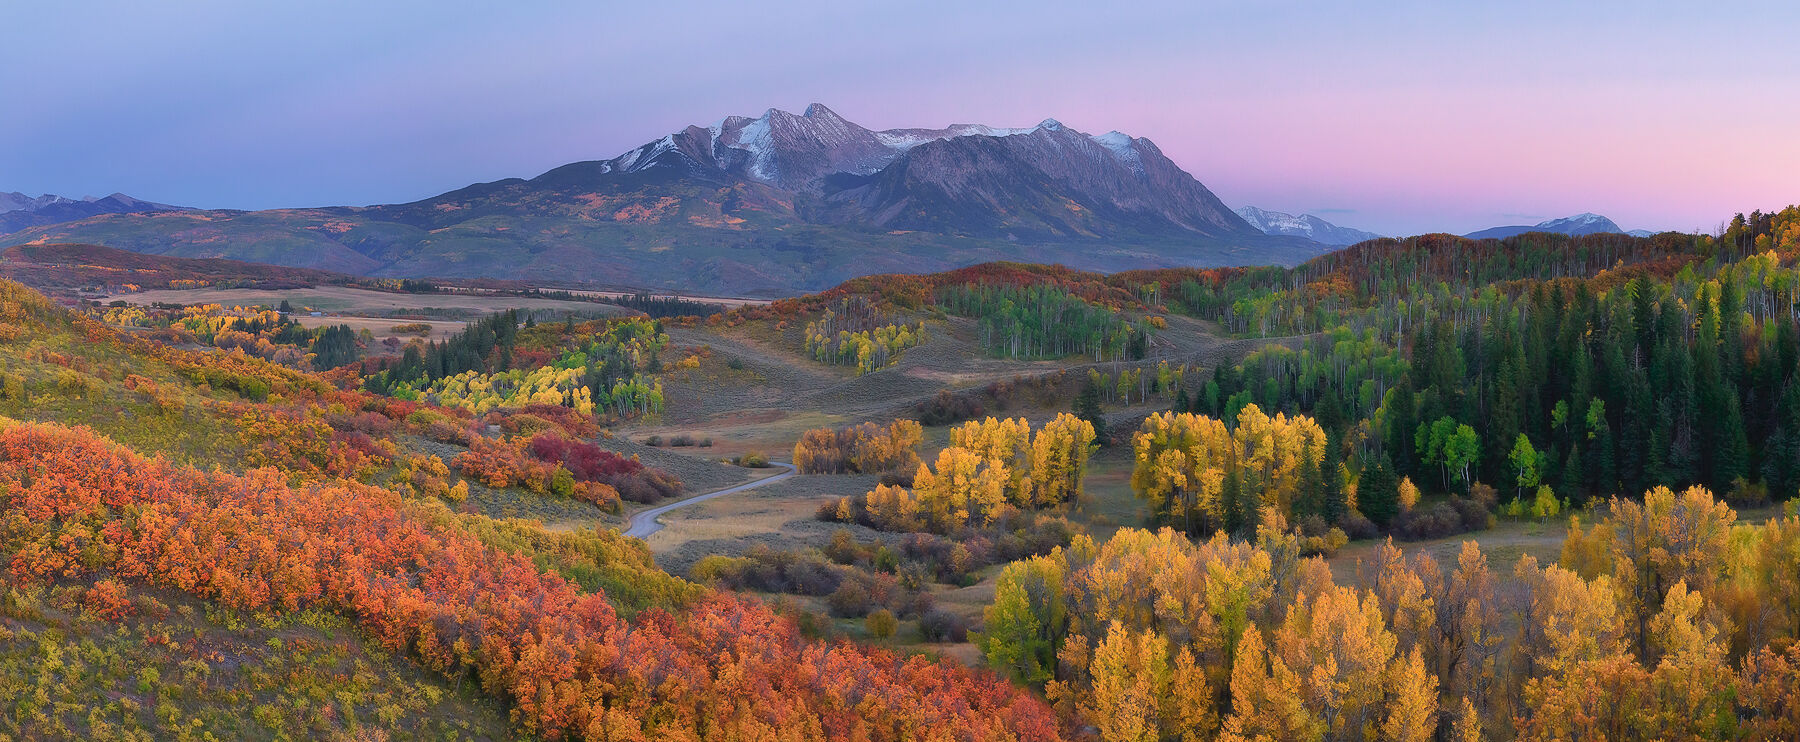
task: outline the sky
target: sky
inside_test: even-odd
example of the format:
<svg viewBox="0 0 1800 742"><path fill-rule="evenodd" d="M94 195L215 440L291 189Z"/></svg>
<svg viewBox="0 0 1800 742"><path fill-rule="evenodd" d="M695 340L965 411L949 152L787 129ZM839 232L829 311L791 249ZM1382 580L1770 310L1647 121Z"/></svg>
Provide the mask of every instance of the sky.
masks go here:
<svg viewBox="0 0 1800 742"><path fill-rule="evenodd" d="M1608 215L1627 229L1711 230L1734 213L1800 201L1800 4L1788 2L1282 2L934 2L576 2L128 0L9 4L0 21L0 190L80 196L122 192L154 201L220 209L405 202L500 177L530 177L566 162L608 158L685 126L820 102L873 129L962 123L1028 127L1047 117L1095 135L1114 129L1149 139L1230 205L1312 213L1343 225L1394 235L1524 224L1586 211Z"/></svg>

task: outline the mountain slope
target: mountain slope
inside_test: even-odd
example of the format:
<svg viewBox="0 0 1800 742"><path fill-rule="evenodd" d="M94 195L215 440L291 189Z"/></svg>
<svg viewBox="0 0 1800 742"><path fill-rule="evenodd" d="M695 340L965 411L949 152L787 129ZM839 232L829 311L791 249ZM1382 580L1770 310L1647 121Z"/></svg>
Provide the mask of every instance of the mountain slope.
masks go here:
<svg viewBox="0 0 1800 742"><path fill-rule="evenodd" d="M661 287L745 295L782 295L818 289L869 273L937 271L994 260L1025 260L1107 271L1190 265L1296 264L1325 250L1309 240L1265 235L1245 222L1149 141L1114 132L1092 137L1049 120L1035 127L1011 130L967 124L938 129L868 130L815 103L802 116L772 109L759 117L728 117L709 127L691 126L607 160L572 163L531 178L480 183L413 203L362 207L109 215L19 231L0 243L82 242L180 257L217 257L386 277L515 278L575 285Z"/></svg>
<svg viewBox="0 0 1800 742"><path fill-rule="evenodd" d="M1528 232L1548 232L1574 236L1603 233L1624 233L1617 224L1603 216L1591 213L1583 213L1574 216L1549 220L1530 226L1506 226L1490 228L1470 233L1464 236L1473 239L1500 239Z"/></svg>
<svg viewBox="0 0 1800 742"><path fill-rule="evenodd" d="M1345 246L1382 237L1375 233L1339 226L1311 214L1296 216L1281 212L1270 211L1251 206L1242 206L1235 212L1252 226L1268 234L1300 237L1313 240L1325 245L1336 246Z"/></svg>
<svg viewBox="0 0 1800 742"><path fill-rule="evenodd" d="M0 235L30 227L72 221L105 214L182 210L186 208L140 200L121 193L114 193L108 196L73 199L52 194L30 197L18 192L0 193Z"/></svg>

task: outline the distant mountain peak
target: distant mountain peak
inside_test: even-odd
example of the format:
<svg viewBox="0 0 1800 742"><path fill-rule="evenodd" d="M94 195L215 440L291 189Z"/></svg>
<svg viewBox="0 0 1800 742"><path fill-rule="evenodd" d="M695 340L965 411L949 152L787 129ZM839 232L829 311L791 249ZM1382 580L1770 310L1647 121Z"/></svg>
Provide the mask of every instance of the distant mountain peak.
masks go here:
<svg viewBox="0 0 1800 742"><path fill-rule="evenodd" d="M828 107L821 103L815 102L808 105L803 114L804 117L809 118L840 117Z"/></svg>
<svg viewBox="0 0 1800 742"><path fill-rule="evenodd" d="M1327 245L1344 246L1382 237L1378 234L1336 225L1312 214L1294 215L1282 212L1265 210L1252 206L1243 206L1236 210L1237 214L1254 227L1268 234L1302 237Z"/></svg>
<svg viewBox="0 0 1800 742"><path fill-rule="evenodd" d="M146 201L118 192L101 197L87 196L77 199L50 194L32 197L20 192L0 192L0 234L5 234L29 227L59 223L108 214L123 213L187 210L183 207Z"/></svg>
<svg viewBox="0 0 1800 742"><path fill-rule="evenodd" d="M1470 233L1464 236L1475 239L1500 239L1530 232L1545 232L1576 236L1603 233L1620 233L1624 232L1617 224L1607 217L1590 212L1585 212L1571 216L1546 220L1530 226L1517 225L1491 228Z"/></svg>
<svg viewBox="0 0 1800 742"><path fill-rule="evenodd" d="M226 256L376 275L521 278L772 294L823 288L868 273L933 271L994 260L1024 260L1106 271L1182 266L1298 264L1325 250L1317 241L1267 235L1251 226L1149 140L1117 131L1091 136L1049 117L1030 127L1005 128L979 124L871 130L816 102L798 114L771 107L754 116L733 115L661 135L610 159L569 163L536 176L479 183L408 204L82 219L18 232L10 240L83 241L173 255ZM124 210L123 197L83 204Z"/></svg>

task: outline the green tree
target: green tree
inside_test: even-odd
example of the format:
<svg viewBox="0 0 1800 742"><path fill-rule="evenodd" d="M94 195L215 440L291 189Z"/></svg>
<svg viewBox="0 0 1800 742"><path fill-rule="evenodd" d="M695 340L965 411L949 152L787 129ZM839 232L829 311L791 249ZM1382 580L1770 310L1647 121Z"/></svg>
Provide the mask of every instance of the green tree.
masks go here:
<svg viewBox="0 0 1800 742"><path fill-rule="evenodd" d="M1512 466L1516 483L1515 498L1522 498L1524 491L1536 487L1540 482L1542 456L1532 445L1526 434L1519 433L1508 460Z"/></svg>
<svg viewBox="0 0 1800 742"><path fill-rule="evenodd" d="M1094 381L1090 377L1083 385L1074 401L1073 410L1076 416L1092 425L1097 439L1104 445L1106 440L1104 416L1102 412L1100 400L1100 392Z"/></svg>
<svg viewBox="0 0 1800 742"><path fill-rule="evenodd" d="M1480 459L1480 438L1471 426L1464 424L1457 426L1453 434L1449 437L1444 446L1444 456L1447 468L1457 474L1457 481L1466 486L1471 484L1470 467Z"/></svg>
<svg viewBox="0 0 1800 742"><path fill-rule="evenodd" d="M1381 455L1362 473L1357 490L1358 506L1363 515L1379 525L1387 526L1400 511L1399 496L1399 482L1386 455Z"/></svg>

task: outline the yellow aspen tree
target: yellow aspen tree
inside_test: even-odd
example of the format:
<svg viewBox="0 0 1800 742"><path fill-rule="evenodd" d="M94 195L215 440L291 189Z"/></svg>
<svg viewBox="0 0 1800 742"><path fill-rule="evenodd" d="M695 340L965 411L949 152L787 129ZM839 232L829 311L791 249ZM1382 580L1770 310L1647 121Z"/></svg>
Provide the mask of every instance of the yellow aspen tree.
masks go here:
<svg viewBox="0 0 1800 742"><path fill-rule="evenodd" d="M951 430L950 446L969 450L981 458L999 462L1006 476L1005 495L1016 504L1024 504L1030 495L1025 489L1025 479L1030 463L1030 425L1024 418L1002 419L989 417L981 421L971 421Z"/></svg>
<svg viewBox="0 0 1800 742"><path fill-rule="evenodd" d="M1069 413L1061 413L1038 431L1032 442L1030 461L1030 482L1034 491L1029 503L1040 508L1073 499L1080 495L1089 460L1094 450L1096 435L1091 424Z"/></svg>
<svg viewBox="0 0 1800 742"><path fill-rule="evenodd" d="M1160 737L1160 709L1168 694L1171 676L1165 639L1153 632L1133 632L1116 621L1111 623L1104 640L1095 648L1091 666L1092 686L1091 700L1082 710L1085 717L1098 728L1103 739L1113 742L1157 742Z"/></svg>
<svg viewBox="0 0 1800 742"><path fill-rule="evenodd" d="M1437 702L1437 679L1426 670L1420 650L1415 648L1403 657L1395 659L1389 672L1388 687L1387 715L1381 726L1381 739L1387 742L1427 742L1434 737L1436 730Z"/></svg>
<svg viewBox="0 0 1800 742"><path fill-rule="evenodd" d="M1310 712L1304 703L1300 678L1281 660L1266 653L1260 630L1252 626L1247 629L1238 645L1230 680L1231 712L1224 724L1222 738L1249 740L1257 742L1275 742L1291 740L1312 741L1325 739L1326 724Z"/></svg>
<svg viewBox="0 0 1800 742"><path fill-rule="evenodd" d="M1694 486L1679 494L1660 486L1646 493L1642 504L1616 497L1609 504L1609 522L1612 527L1613 577L1633 621L1635 643L1640 655L1648 652L1649 621L1662 607L1667 589L1680 580L1690 589L1706 594L1727 574L1730 531L1737 514L1702 487Z"/></svg>
<svg viewBox="0 0 1800 742"><path fill-rule="evenodd" d="M1379 723L1384 697L1384 681L1395 654L1396 640L1382 623L1379 605L1373 596L1358 596L1358 591L1325 583L1312 595L1302 593L1270 641L1270 654L1290 667L1309 669L1301 674L1302 696L1309 711L1326 721L1331 739L1360 739L1364 729Z"/></svg>
<svg viewBox="0 0 1800 742"><path fill-rule="evenodd" d="M1663 609L1651 621L1651 646L1660 658L1652 672L1651 681L1656 693L1657 727L1672 738L1704 738L1716 735L1716 721L1733 713L1733 693L1736 679L1728 669L1728 650L1720 629L1707 615L1708 606L1700 594L1688 590L1684 582L1678 582L1668 590ZM1795 698L1800 701L1800 688L1795 689Z"/></svg>
<svg viewBox="0 0 1800 742"><path fill-rule="evenodd" d="M1220 722L1215 692L1208 679L1208 669L1196 660L1193 652L1184 646L1176 651L1172 667L1168 691L1165 697L1162 712L1162 727L1166 737L1184 742L1202 742L1213 739L1219 728Z"/></svg>
<svg viewBox="0 0 1800 742"><path fill-rule="evenodd" d="M1399 504L1402 512L1408 512L1417 504L1420 498L1420 492L1418 488L1412 481L1409 476L1402 478L1398 488L1399 498Z"/></svg>
<svg viewBox="0 0 1800 742"><path fill-rule="evenodd" d="M1406 564L1402 553L1389 538L1377 547L1371 562L1375 579L1373 591L1380 602L1385 620L1395 634L1401 648L1422 647L1428 643L1435 627L1436 613L1436 601L1428 591L1422 578Z"/></svg>

